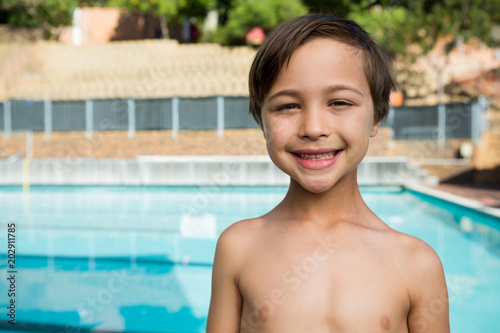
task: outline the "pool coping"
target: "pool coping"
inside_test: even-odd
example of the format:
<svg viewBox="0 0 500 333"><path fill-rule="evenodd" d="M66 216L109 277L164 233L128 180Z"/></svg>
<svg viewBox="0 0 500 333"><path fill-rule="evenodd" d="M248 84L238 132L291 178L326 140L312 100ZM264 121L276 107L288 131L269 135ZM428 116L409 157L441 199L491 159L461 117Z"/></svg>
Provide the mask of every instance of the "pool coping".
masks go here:
<svg viewBox="0 0 500 333"><path fill-rule="evenodd" d="M403 188L427 195L433 197L477 211L480 213L486 214L500 219L500 209L488 206L479 201L473 199L467 198L427 186L421 184L408 182L408 183L401 184Z"/></svg>
<svg viewBox="0 0 500 333"><path fill-rule="evenodd" d="M271 160L268 155L170 155L168 156L140 156L128 159L64 158L56 158L34 159L29 158L13 160L5 159L0 159L0 185L22 185L26 187L33 185L197 185L288 185L290 181L289 176L281 171ZM357 173L359 184L366 185L399 184L404 180L428 182L432 181L426 172L411 164L408 158L403 156L387 156L365 157L359 165Z"/></svg>

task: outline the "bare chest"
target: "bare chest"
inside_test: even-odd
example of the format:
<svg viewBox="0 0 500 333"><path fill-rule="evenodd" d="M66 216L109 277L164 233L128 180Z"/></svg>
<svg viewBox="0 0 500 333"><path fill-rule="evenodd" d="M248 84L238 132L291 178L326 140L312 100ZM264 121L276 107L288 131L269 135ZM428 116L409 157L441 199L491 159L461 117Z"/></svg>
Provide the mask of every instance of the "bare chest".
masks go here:
<svg viewBox="0 0 500 333"><path fill-rule="evenodd" d="M250 258L240 279L240 288L243 298L242 323L242 332L403 332L407 332L406 319L409 307L409 301L406 289L405 278L389 259L376 251L357 248L342 248L331 242L325 242L301 251L284 251L274 246Z"/></svg>

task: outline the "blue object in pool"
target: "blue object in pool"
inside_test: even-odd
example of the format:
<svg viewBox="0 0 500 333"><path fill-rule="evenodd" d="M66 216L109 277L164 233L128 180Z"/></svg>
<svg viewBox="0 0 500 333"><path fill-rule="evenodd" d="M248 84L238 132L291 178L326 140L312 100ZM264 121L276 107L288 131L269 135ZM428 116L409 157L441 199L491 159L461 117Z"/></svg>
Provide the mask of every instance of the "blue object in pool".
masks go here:
<svg viewBox="0 0 500 333"><path fill-rule="evenodd" d="M19 187L0 187L0 209L4 236L0 240L2 278L0 284L0 330L35 332L87 332L93 330L112 332L204 332L210 296L211 268L217 236L228 226L238 220L261 215L273 208L284 197L286 187L73 187L69 186L51 187L36 186L25 192ZM500 325L500 221L463 208L396 187L362 187L362 194L368 205L393 228L423 239L435 249L443 261L450 295L450 319L453 333L497 333ZM9 283L4 277L7 273L7 223L15 223L16 251L16 325L12 326L7 321Z"/></svg>

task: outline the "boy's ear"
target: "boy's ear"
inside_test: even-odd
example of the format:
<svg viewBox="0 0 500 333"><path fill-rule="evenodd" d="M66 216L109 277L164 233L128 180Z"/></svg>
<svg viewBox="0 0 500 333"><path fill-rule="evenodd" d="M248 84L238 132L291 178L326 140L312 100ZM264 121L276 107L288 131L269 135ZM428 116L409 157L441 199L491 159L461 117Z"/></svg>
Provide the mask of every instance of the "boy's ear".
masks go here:
<svg viewBox="0 0 500 333"><path fill-rule="evenodd" d="M374 123L372 127L371 134L370 132L370 137L375 137L377 135L379 126L381 122L382 121L378 121Z"/></svg>

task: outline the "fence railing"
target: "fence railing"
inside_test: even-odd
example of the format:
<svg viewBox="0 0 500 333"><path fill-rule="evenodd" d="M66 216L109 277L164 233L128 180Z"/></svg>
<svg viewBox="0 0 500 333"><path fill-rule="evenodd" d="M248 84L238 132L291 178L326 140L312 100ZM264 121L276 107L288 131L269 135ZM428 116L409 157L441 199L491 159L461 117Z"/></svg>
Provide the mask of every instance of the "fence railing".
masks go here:
<svg viewBox="0 0 500 333"><path fill-rule="evenodd" d="M404 106L396 108L391 108L388 116L380 125L393 128L393 138L399 140L434 140L442 143L447 139L471 139L473 142L478 143L482 135L487 129L486 109L489 107L486 99L480 97L479 101L468 104L443 104L432 106Z"/></svg>
<svg viewBox="0 0 500 333"><path fill-rule="evenodd" d="M136 130L172 130L172 136L176 136L179 130L217 130L219 136L223 135L225 129L248 128L259 128L248 112L248 97L230 97L216 96L201 98L129 99L88 100L68 101L52 101L8 100L0 104L0 130L7 139L12 132L23 131L44 132L47 138L54 131L85 131L87 137L91 138L93 131L128 131L129 137L133 137ZM393 139L404 140L436 140L440 142L451 138L471 139L477 143L486 128L485 121L485 111L488 105L483 98L471 104L451 104L435 106L402 107L392 108L388 116L381 125L393 128Z"/></svg>

